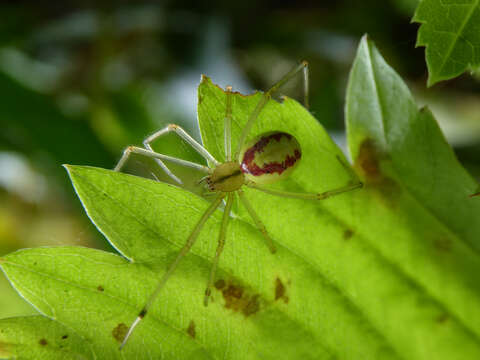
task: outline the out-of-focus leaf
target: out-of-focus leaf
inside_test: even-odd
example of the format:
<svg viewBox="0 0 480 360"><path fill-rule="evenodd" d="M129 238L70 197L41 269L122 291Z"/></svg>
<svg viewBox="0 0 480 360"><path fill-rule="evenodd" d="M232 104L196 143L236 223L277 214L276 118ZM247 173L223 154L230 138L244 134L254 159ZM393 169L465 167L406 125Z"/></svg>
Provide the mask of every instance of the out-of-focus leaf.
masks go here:
<svg viewBox="0 0 480 360"><path fill-rule="evenodd" d="M455 77L468 70L474 71L479 69L480 65L480 0L421 0L412 20L422 24L418 33L417 46L426 46L426 60L429 72L428 85L430 86L440 81Z"/></svg>
<svg viewBox="0 0 480 360"><path fill-rule="evenodd" d="M464 242L480 253L480 222L477 217L480 212L480 202L470 200L469 195L473 193L477 186L476 182L459 163L440 130L430 111L426 108L418 110L410 92L398 75L388 66L371 42L364 40L359 50L359 55L353 67L347 96L346 115L350 150L353 158L362 167L362 161L380 161L383 157L394 170L393 176L426 208ZM368 159L376 154L378 158Z"/></svg>
<svg viewBox="0 0 480 360"><path fill-rule="evenodd" d="M100 141L84 119L73 119L66 116L62 113L51 97L36 92L26 88L5 74L0 73L0 97L1 101L0 112L0 140L2 147L24 153L30 156L48 154L61 164L69 161L75 163L100 163L108 167L113 163L113 158Z"/></svg>

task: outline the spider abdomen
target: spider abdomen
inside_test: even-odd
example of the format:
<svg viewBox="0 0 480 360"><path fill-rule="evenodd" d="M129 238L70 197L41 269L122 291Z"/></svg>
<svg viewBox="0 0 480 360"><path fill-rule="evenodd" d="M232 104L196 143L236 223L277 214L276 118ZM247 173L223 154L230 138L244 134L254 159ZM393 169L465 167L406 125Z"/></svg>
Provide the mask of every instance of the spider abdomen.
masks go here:
<svg viewBox="0 0 480 360"><path fill-rule="evenodd" d="M286 178L291 173L298 163L301 157L301 149L299 143L292 135L282 132L271 132L260 135L254 138L245 145L241 152L240 157L241 160L240 167L246 178L249 180L259 184L268 184Z"/></svg>

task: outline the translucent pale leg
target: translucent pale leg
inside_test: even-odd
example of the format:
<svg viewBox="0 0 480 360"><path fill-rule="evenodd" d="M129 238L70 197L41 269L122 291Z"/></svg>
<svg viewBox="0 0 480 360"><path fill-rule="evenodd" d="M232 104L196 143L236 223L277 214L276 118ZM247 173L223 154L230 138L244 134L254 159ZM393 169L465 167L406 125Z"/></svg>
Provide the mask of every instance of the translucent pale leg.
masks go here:
<svg viewBox="0 0 480 360"><path fill-rule="evenodd" d="M194 139L184 130L180 127L173 124L171 124L158 131L146 138L143 142L144 147L148 150L153 153L154 152L151 146L152 142L162 136L173 131L180 137L193 147L192 148L208 161L210 161L217 166L219 164L217 160L200 144ZM155 160L165 173L176 182L180 185L184 183L176 176L172 172L165 164L160 157L156 157ZM128 159L129 155L132 151L128 151L129 148L127 148L124 153L124 154L115 168L116 171L120 171L123 167ZM175 158L170 157L163 159L167 160L175 159Z"/></svg>
<svg viewBox="0 0 480 360"><path fill-rule="evenodd" d="M174 124L169 124L164 128L156 132L145 139L143 143L146 148L153 151L150 144L157 139L162 136L171 132L175 133L189 144L195 150L203 157L208 161L212 162L215 166L219 164L219 162L200 144L194 139L183 129L179 126Z"/></svg>
<svg viewBox="0 0 480 360"><path fill-rule="evenodd" d="M264 188L251 182L245 184L251 188L256 189L269 194L283 197L300 199L309 200L322 200L334 196L363 187L363 183L360 182L348 185L320 193L303 193L289 192L280 190Z"/></svg>
<svg viewBox="0 0 480 360"><path fill-rule="evenodd" d="M189 236L184 246L179 253L172 264L169 267L158 283L157 286L136 318L129 328L120 346L120 350L124 347L136 326L144 318L158 296L167 281L176 269L180 261L189 251L194 244L202 228L207 220L218 207L225 196L222 192L209 206L197 223Z"/></svg>
<svg viewBox="0 0 480 360"><path fill-rule="evenodd" d="M308 64L305 60L302 63L294 68L281 79L271 87L268 91L264 93L262 97L257 104L254 110L250 115L239 139L235 154L235 158L240 162L239 156L240 152L253 125L253 124L273 94L284 84L294 77L298 72L303 71L305 82L304 86L305 96L305 105L308 106Z"/></svg>
<svg viewBox="0 0 480 360"><path fill-rule="evenodd" d="M243 191L241 190L236 191L239 195L240 200L243 204L259 230L262 234L263 235L267 245L272 253L276 253L276 248L266 229L264 225L253 208L250 203L245 196Z"/></svg>
<svg viewBox="0 0 480 360"><path fill-rule="evenodd" d="M304 104L305 108L309 109L309 73L308 64L307 62L303 69L304 81Z"/></svg>
<svg viewBox="0 0 480 360"><path fill-rule="evenodd" d="M155 152L150 150L145 149L133 146L128 146L124 151L122 157L114 169L114 171L120 171L125 164L129 157L131 153L134 153L158 160L165 160L187 167L193 168L197 170L209 173L211 172L211 169L206 166L173 157Z"/></svg>
<svg viewBox="0 0 480 360"><path fill-rule="evenodd" d="M204 304L206 307L208 304L209 298L211 294L211 287L214 281L216 271L220 256L223 250L225 243L226 233L230 217L230 213L233 202L234 197L233 193L229 193L224 211L221 225L215 257L214 257L206 289L205 291Z"/></svg>
<svg viewBox="0 0 480 360"><path fill-rule="evenodd" d="M227 162L232 160L231 147L231 133L232 111L232 87L227 85L226 90L226 113L224 123L224 135L225 157Z"/></svg>

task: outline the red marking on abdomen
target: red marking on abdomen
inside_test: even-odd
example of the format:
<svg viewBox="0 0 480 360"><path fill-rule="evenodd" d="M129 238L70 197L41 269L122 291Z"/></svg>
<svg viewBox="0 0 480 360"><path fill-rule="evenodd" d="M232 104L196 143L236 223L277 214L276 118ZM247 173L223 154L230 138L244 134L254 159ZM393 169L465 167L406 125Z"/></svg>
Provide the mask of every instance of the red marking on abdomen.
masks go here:
<svg viewBox="0 0 480 360"><path fill-rule="evenodd" d="M243 159L241 165L242 172L258 176L265 174L269 174L278 173L279 175L292 166L300 159L301 155L300 150L295 149L293 156L289 155L286 156L285 161L281 162L276 162L266 163L261 167L254 163L253 162L256 153L261 153L267 145L272 139L276 140L277 142L281 140L282 136L286 137L290 140L292 136L286 133L275 133L262 138L244 153Z"/></svg>

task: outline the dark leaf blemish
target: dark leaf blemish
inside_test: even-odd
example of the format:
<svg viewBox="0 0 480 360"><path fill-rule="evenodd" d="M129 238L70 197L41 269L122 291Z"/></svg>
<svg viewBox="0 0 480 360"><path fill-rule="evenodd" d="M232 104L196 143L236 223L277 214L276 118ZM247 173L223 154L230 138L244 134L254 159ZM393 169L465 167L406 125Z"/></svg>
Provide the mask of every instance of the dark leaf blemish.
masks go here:
<svg viewBox="0 0 480 360"><path fill-rule="evenodd" d="M68 337L68 335L64 335L63 334L62 339L67 339Z"/></svg>
<svg viewBox="0 0 480 360"><path fill-rule="evenodd" d="M103 292L104 290L103 286L99 285L97 288L98 291Z"/></svg>
<svg viewBox="0 0 480 360"><path fill-rule="evenodd" d="M253 295L248 301L246 305L242 310L242 313L247 317L258 312L260 308L259 299L259 295L257 294L255 295Z"/></svg>
<svg viewBox="0 0 480 360"><path fill-rule="evenodd" d="M275 301L280 300L278 299L283 299L284 302L288 304L289 300L288 296L286 296L286 288L281 279L277 277L275 281Z"/></svg>
<svg viewBox="0 0 480 360"><path fill-rule="evenodd" d="M223 289L224 288L226 284L224 280L222 279L217 280L214 284L215 288L219 290Z"/></svg>
<svg viewBox="0 0 480 360"><path fill-rule="evenodd" d="M375 181L382 177L379 166L379 156L378 151L373 140L368 138L361 143L358 155L356 159L355 164L361 171L361 172L368 182L377 182Z"/></svg>
<svg viewBox="0 0 480 360"><path fill-rule="evenodd" d="M48 343L46 339L43 338L39 340L39 344L42 346L46 346Z"/></svg>
<svg viewBox="0 0 480 360"><path fill-rule="evenodd" d="M343 238L346 240L350 239L353 235L354 234L353 230L350 229L346 229L343 234Z"/></svg>
<svg viewBox="0 0 480 360"><path fill-rule="evenodd" d="M284 286L282 281L278 278L276 278L275 285L275 300L277 300L281 298L285 295L285 286Z"/></svg>
<svg viewBox="0 0 480 360"><path fill-rule="evenodd" d="M119 323L112 331L112 335L118 343L121 343L126 335L128 330L128 327L123 323Z"/></svg>
<svg viewBox="0 0 480 360"><path fill-rule="evenodd" d="M256 294L250 294L241 286L233 284L224 285L223 287L222 294L225 301L224 307L235 312L240 312L247 317L259 311L260 309L260 295Z"/></svg>
<svg viewBox="0 0 480 360"><path fill-rule="evenodd" d="M187 329L187 334L193 338L197 337L196 336L195 324L193 320L191 320Z"/></svg>
<svg viewBox="0 0 480 360"><path fill-rule="evenodd" d="M442 238L438 238L434 241L434 245L436 249L443 252L447 252L451 251L451 249L452 245L450 239L445 237L440 237Z"/></svg>
<svg viewBox="0 0 480 360"><path fill-rule="evenodd" d="M450 317L446 314L443 314L441 315L436 318L436 322L442 324L440 323L445 323L449 318Z"/></svg>

